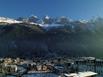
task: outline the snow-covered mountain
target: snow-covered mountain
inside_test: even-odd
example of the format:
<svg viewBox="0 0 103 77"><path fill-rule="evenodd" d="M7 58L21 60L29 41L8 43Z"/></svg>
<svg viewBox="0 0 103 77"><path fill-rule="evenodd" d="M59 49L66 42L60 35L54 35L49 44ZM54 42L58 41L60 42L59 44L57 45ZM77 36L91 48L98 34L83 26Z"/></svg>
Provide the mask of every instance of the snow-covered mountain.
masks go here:
<svg viewBox="0 0 103 77"><path fill-rule="evenodd" d="M71 56L79 56L77 55L84 56L97 56L102 57L103 51L102 53L103 47L103 18L94 19L87 22L88 21L80 20L72 20L72 21L66 17L55 17L57 18L47 17L47 16L40 19L40 18L34 16L30 17L32 16L25 18L22 17L18 19L14 19L3 17L0 18L1 25L0 26L0 57L12 56L15 57L39 57L43 58L52 57L57 57L64 56L62 57ZM10 24L5 24L5 23L9 23ZM13 23L17 23L18 24L13 24ZM47 20L42 20L45 19ZM3 22L4 24L1 23ZM52 19L52 23L51 21ZM37 19L39 20L36 20ZM45 22L47 23L44 23Z"/></svg>
<svg viewBox="0 0 103 77"><path fill-rule="evenodd" d="M22 23L22 21L18 21L14 19L4 17L0 17L0 23L7 23L11 24L14 23Z"/></svg>
<svg viewBox="0 0 103 77"><path fill-rule="evenodd" d="M92 30L98 27L99 28L103 27L100 25L103 25L103 18L96 18L88 21L86 20L80 20L82 19L78 20L73 20L69 18L64 16L58 17L54 17L54 18L49 16L45 16L40 18L36 16L33 16L33 15L29 17L20 17L16 19L14 19L6 17L0 17L0 23L14 24L15 23L25 23L37 25L43 28L48 30L49 29L55 28L53 29L57 28L61 28L59 27L64 28L64 27L67 28L74 30ZM98 26L99 25L101 26Z"/></svg>

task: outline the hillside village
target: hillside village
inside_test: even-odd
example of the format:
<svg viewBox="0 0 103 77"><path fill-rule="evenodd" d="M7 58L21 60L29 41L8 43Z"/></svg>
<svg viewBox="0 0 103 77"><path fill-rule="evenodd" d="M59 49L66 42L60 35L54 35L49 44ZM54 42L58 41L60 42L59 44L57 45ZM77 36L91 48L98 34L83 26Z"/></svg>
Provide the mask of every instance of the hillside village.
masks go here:
<svg viewBox="0 0 103 77"><path fill-rule="evenodd" d="M79 74L77 73L80 73L81 76L79 77L94 77L94 76L98 77L102 77L103 73L103 60L101 59L97 59L93 57L86 57L70 58L66 59L68 58L59 58L61 57L58 58L43 60L39 58L35 58L31 60L27 59L22 59L18 58L14 59L15 58L1 58L0 61L0 73L1 71L2 75L6 75L19 76L21 77L26 74L45 73L52 73L58 75L62 77L74 77L76 74L76 72L78 76Z"/></svg>

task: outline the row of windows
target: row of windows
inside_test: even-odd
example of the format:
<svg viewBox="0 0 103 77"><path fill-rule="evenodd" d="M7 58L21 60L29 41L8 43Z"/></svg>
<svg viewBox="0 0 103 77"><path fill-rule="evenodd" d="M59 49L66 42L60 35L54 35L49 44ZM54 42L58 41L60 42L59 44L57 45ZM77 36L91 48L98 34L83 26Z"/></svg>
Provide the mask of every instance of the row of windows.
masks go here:
<svg viewBox="0 0 103 77"><path fill-rule="evenodd" d="M79 66L78 70L79 68L79 71L93 71L98 73L99 74L103 74L103 68L98 67L100 68L96 67L91 66L93 67L85 66L86 67Z"/></svg>
<svg viewBox="0 0 103 77"><path fill-rule="evenodd" d="M102 64L103 66L103 61L76 61L75 64L95 64L93 63L98 64Z"/></svg>

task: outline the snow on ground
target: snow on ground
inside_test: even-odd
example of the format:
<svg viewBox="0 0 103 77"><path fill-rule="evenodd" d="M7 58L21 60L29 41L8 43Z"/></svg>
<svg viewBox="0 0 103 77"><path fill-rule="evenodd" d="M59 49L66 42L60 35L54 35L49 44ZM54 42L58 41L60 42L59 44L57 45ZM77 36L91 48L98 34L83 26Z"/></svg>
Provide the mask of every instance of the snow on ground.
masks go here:
<svg viewBox="0 0 103 77"><path fill-rule="evenodd" d="M57 27L61 25L59 24L40 24L40 26L45 28L52 27Z"/></svg>

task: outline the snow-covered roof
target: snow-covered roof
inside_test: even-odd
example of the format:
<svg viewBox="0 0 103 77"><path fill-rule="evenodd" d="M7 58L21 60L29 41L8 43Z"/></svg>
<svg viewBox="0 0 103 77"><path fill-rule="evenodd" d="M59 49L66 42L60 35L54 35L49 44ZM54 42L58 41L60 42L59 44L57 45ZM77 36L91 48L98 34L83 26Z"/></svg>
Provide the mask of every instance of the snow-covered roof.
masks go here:
<svg viewBox="0 0 103 77"><path fill-rule="evenodd" d="M81 72L77 73L65 74L65 76L70 77L84 77L93 76L97 75L97 73L89 71L85 72Z"/></svg>

